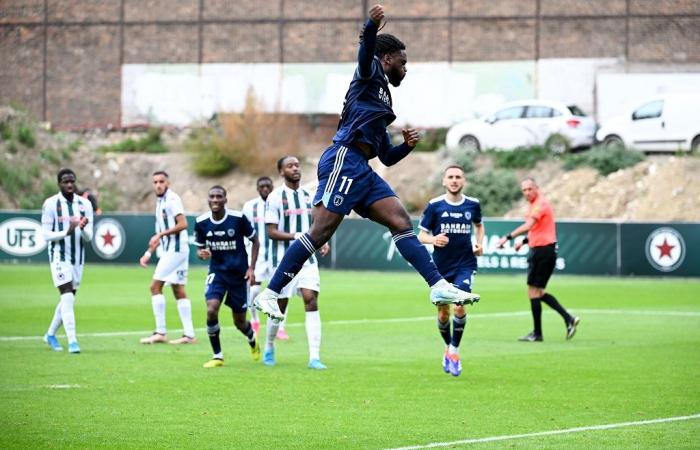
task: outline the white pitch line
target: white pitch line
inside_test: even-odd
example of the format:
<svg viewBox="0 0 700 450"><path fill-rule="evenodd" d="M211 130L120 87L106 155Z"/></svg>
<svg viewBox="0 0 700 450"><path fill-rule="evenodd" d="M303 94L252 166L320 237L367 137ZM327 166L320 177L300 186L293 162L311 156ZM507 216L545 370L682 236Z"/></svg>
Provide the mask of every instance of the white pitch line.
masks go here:
<svg viewBox="0 0 700 450"><path fill-rule="evenodd" d="M635 426L640 426L680 421L684 421L696 419L700 419L700 414L692 414L694 415L681 416L638 421L588 426L564 429L530 433L511 435L505 435L461 440L403 447L388 449L389 450L413 450L451 446L465 444L470 444L510 440L534 437L576 433L580 432L604 430Z"/></svg>
<svg viewBox="0 0 700 450"><path fill-rule="evenodd" d="M637 315L660 316L677 316L700 317L700 312L682 311L625 310L599 309L575 309L576 312L588 314L614 314ZM430 320L435 320L435 315L428 316L397 318L373 319L339 320L323 322L323 326L344 325L378 324L393 323L403 323L418 322ZM477 319L485 319L527 316L531 315L530 311L513 311L515 312L477 313L470 315L470 320ZM146 330L144 331L128 331L85 333L81 333L76 336L80 337L117 337L122 336L145 335L149 334L153 331ZM13 341L34 340L43 339L43 336L0 336L0 342ZM305 323L288 323L286 327L302 327ZM196 331L205 331L206 327L196 328Z"/></svg>

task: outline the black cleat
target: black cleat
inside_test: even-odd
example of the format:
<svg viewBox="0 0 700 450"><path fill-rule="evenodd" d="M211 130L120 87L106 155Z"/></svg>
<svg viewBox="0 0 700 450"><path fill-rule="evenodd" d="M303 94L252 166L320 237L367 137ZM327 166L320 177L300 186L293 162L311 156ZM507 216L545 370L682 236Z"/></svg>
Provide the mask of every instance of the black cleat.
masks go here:
<svg viewBox="0 0 700 450"><path fill-rule="evenodd" d="M543 337L541 335L537 335L533 332L531 332L531 333L525 336L518 338L518 341L527 342L541 342L543 341Z"/></svg>
<svg viewBox="0 0 700 450"><path fill-rule="evenodd" d="M566 339L569 340L574 337L574 336L576 332L576 328L579 324L580 322L580 318L578 317L573 317L571 322L567 325L567 328Z"/></svg>

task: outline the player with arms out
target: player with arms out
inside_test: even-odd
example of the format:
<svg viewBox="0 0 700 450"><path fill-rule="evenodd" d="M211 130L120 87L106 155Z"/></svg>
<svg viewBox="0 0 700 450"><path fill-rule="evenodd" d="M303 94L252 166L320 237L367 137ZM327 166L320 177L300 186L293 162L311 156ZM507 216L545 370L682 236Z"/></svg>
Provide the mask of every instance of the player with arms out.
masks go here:
<svg viewBox="0 0 700 450"><path fill-rule="evenodd" d="M418 237L422 243L434 245L433 258L440 272L446 280L464 291L471 292L475 275L477 271L477 257L483 254L483 243L485 228L482 222L481 208L479 200L462 194L466 181L462 167L452 165L445 170L442 183L446 190L445 194L431 200L424 211L419 225L420 231ZM443 358L443 371L459 377L462 369L459 353L459 347L467 320L465 307L461 305L455 305L452 323L452 334L450 330L450 305L437 305L438 328L446 346ZM474 246L472 248L472 227L476 229Z"/></svg>
<svg viewBox="0 0 700 450"><path fill-rule="evenodd" d="M217 185L209 188L208 197L210 212L197 217L195 227L195 244L198 248L196 253L200 259L209 260L209 272L206 278L205 295L207 307L207 331L213 352L213 358L202 366L208 368L221 367L224 363L220 340L220 329L218 317L222 301L232 310L234 325L247 338L253 360L258 361L260 357L260 350L251 323L246 319L247 305L247 282L255 283L254 271L259 251L259 242L254 228L242 212L226 209L227 193L223 187ZM252 243L251 262L249 266L244 237Z"/></svg>
<svg viewBox="0 0 700 450"><path fill-rule="evenodd" d="M43 339L55 352L63 350L55 335L62 324L67 336L69 353L81 353L77 340L74 310L75 297L82 278L85 255L84 245L93 238L93 211L90 202L75 193L76 174L70 169L66 168L58 172L57 179L60 192L45 200L42 207L42 220L43 237L48 243L48 252L53 282L59 291L60 299L49 327Z"/></svg>
<svg viewBox="0 0 700 450"><path fill-rule="evenodd" d="M378 27L384 16L384 8L379 4L371 8L362 34L358 55L358 65L347 93L337 132L331 146L327 148L320 159L317 172L319 184L313 203L313 223L308 231L300 235L286 252L268 286L254 301L256 307L272 318L281 319L282 315L277 303L280 292L302 268L306 260L329 240L346 215L353 211L388 228L399 252L423 277L431 288L430 299L435 304L463 304L478 300L479 296L458 289L451 285L440 275L427 250L418 240L413 230L409 215L389 185L370 168L367 160L377 157L387 166L394 165L410 153L419 141L418 131L411 129L402 129L404 143L393 147L386 129L396 118L393 112L389 83L398 88L405 76L407 58L404 44L394 36L387 34L377 35Z"/></svg>
<svg viewBox="0 0 700 450"><path fill-rule="evenodd" d="M183 337L170 341L171 344L193 344L197 342L194 332L191 309L191 303L187 296L185 289L189 260L189 248L188 225L181 199L178 195L169 188L170 184L168 174L164 171L155 171L152 176L154 189L157 199L155 215L156 223L156 234L150 238L148 249L140 259L141 266L146 268L153 253L160 245L161 249L160 256L150 287L153 311L156 324L156 330L152 335L139 340L143 344L167 343L166 330L166 305L163 293L163 287L165 283L171 284L173 293L177 301L177 308L183 327Z"/></svg>

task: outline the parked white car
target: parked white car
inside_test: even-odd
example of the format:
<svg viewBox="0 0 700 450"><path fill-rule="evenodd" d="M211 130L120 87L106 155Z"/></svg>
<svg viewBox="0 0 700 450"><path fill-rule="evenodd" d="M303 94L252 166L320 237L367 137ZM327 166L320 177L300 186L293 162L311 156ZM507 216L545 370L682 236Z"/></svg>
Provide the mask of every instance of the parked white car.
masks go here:
<svg viewBox="0 0 700 450"><path fill-rule="evenodd" d="M608 121L597 131L597 139L607 146L619 145L644 151L672 151L685 150L700 151L700 93L693 94L672 94L650 98L642 102L624 114L613 118Z"/></svg>
<svg viewBox="0 0 700 450"><path fill-rule="evenodd" d="M567 105L563 102L540 100L526 100L507 103L497 110L478 119L469 120L455 124L447 131L446 142L447 148L474 152L486 149L508 150L531 145L545 145L555 152L562 153L572 148L593 146L596 127L595 120L587 115L575 105Z"/></svg>

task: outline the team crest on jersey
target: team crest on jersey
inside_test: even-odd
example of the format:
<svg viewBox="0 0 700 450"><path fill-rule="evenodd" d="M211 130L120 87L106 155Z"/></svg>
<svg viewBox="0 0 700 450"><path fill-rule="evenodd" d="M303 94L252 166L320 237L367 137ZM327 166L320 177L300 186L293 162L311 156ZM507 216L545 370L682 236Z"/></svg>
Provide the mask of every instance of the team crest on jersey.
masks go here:
<svg viewBox="0 0 700 450"><path fill-rule="evenodd" d="M471 220L471 212L467 211L465 211L464 214L466 220Z"/></svg>
<svg viewBox="0 0 700 450"><path fill-rule="evenodd" d="M378 95L379 97L386 105L391 106L391 99L387 92L380 85Z"/></svg>
<svg viewBox="0 0 700 450"><path fill-rule="evenodd" d="M663 272L671 272L680 267L683 262L686 255L686 248L684 240L681 234L673 228L667 227L663 227L655 230L647 237L645 248L645 253L650 264L656 269Z"/></svg>
<svg viewBox="0 0 700 450"><path fill-rule="evenodd" d="M344 199L342 195L336 194L333 199L333 203L335 206L339 206L343 203Z"/></svg>
<svg viewBox="0 0 700 450"><path fill-rule="evenodd" d="M97 222L94 231L94 236L92 242L92 246L95 252L102 258L110 260L119 257L125 248L126 238L126 234L122 226L117 220L109 218L103 218Z"/></svg>
<svg viewBox="0 0 700 450"><path fill-rule="evenodd" d="M233 237L235 233L235 230L233 229L229 229L228 228L227 233L229 237Z"/></svg>

